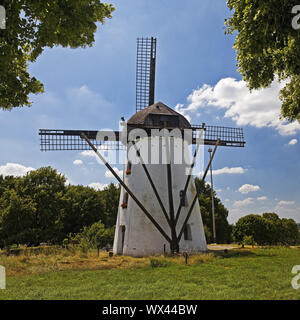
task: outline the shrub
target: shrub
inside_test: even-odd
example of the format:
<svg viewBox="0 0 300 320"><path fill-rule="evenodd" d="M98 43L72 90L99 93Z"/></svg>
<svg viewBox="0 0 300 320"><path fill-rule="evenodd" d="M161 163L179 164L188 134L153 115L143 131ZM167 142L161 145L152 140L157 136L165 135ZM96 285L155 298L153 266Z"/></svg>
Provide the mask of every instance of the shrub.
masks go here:
<svg viewBox="0 0 300 320"><path fill-rule="evenodd" d="M150 264L152 268L163 267L167 267L171 265L171 262L166 260L161 259L151 258L150 260Z"/></svg>
<svg viewBox="0 0 300 320"><path fill-rule="evenodd" d="M253 245L251 246L255 245L255 242L253 236L244 236L242 243L245 245Z"/></svg>
<svg viewBox="0 0 300 320"><path fill-rule="evenodd" d="M114 232L114 228L110 228L106 229L103 223L100 221L93 224L89 227L84 227L82 232L74 235L70 235L71 241L74 244L78 244L82 251L82 252L86 253L89 249L94 248L98 249L104 247L113 242Z"/></svg>

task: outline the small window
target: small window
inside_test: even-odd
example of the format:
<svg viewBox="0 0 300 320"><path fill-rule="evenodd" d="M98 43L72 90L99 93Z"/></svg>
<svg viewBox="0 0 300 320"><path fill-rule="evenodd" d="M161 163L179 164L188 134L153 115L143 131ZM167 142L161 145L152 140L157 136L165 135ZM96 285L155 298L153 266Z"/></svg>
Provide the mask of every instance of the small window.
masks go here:
<svg viewBox="0 0 300 320"><path fill-rule="evenodd" d="M128 202L128 194L129 193L125 192L123 198L123 203L121 205L122 208L127 208Z"/></svg>
<svg viewBox="0 0 300 320"><path fill-rule="evenodd" d="M186 224L185 228L184 229L184 240L191 241L192 239L191 228L189 224Z"/></svg>
<svg viewBox="0 0 300 320"><path fill-rule="evenodd" d="M180 193L180 202L181 206L185 207L186 205L187 207L186 193L184 197L184 190L181 190Z"/></svg>
<svg viewBox="0 0 300 320"><path fill-rule="evenodd" d="M179 125L179 117L176 115L170 115L154 114L150 114L147 116L146 123L146 124L151 126L168 127L178 127Z"/></svg>
<svg viewBox="0 0 300 320"><path fill-rule="evenodd" d="M123 224L121 227L120 225L122 237L121 239L122 243L122 254L123 252L124 247L125 237L126 228Z"/></svg>
<svg viewBox="0 0 300 320"><path fill-rule="evenodd" d="M131 173L132 168L132 164L131 161L128 161L127 165L126 174L126 175L130 175Z"/></svg>

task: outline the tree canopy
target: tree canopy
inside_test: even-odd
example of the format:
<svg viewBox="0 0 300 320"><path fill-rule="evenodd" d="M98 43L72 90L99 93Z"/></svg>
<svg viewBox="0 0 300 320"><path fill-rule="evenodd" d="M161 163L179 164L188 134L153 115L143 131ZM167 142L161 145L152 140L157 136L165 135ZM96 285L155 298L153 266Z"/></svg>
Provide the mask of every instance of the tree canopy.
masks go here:
<svg viewBox="0 0 300 320"><path fill-rule="evenodd" d="M66 185L66 178L51 167L44 167L37 170L29 172L24 177L0 176L0 248L14 244L25 244L31 246L49 242L53 244L61 244L70 240L80 244L82 248L101 247L107 244L112 244L119 203L120 187L110 183L104 190L98 191L86 186L78 185ZM265 213L261 216L252 214L242 217L233 227L227 222L228 211L214 192L217 243L228 243L232 241L232 234L235 241L242 243L248 242L262 245L285 244L294 244L300 241L298 227L293 219L280 219L276 213ZM208 243L212 241L211 188L201 180L196 178L195 182L197 190L200 191L199 201L206 238Z"/></svg>
<svg viewBox="0 0 300 320"><path fill-rule="evenodd" d="M66 185L66 178L51 167L46 167L30 172L24 177L0 176L0 247L13 244L19 244L36 245L42 242L48 242L60 244L67 238L76 239L82 244L102 245L106 242L112 242L114 228L117 218L120 193L120 187L112 183L100 192L89 187L78 185ZM211 200L211 190L209 185L204 183L200 180L196 179L197 190L202 190L199 199L207 241L212 241ZM215 211L218 242L229 242L231 238L231 228L227 220L228 212L219 199L215 196Z"/></svg>
<svg viewBox="0 0 300 320"><path fill-rule="evenodd" d="M300 30L295 27L295 19L298 19L295 14L300 10L295 10L295 6L300 4L298 0L228 0L227 4L230 10L234 10L233 15L225 21L227 28L227 33L232 34L236 34L234 48L237 52L238 69L247 83L250 89L264 88L270 85L274 79L278 78L279 82L286 79L287 83L280 93L280 98L282 102L281 115L289 121L298 120L300 123Z"/></svg>
<svg viewBox="0 0 300 320"><path fill-rule="evenodd" d="M279 244L286 245L293 245L298 243L299 239L299 234L298 227L296 223L293 219L288 219L284 218L280 219L276 213L264 213L261 217L261 215L250 214L239 219L237 223L233 226L233 236L236 241L241 243L245 241L245 239L249 240L251 237L252 244L256 243L259 245L275 245Z"/></svg>
<svg viewBox="0 0 300 320"><path fill-rule="evenodd" d="M36 245L42 242L48 242L59 244L70 234L77 234L96 223L103 220L103 227L109 231L103 233L107 242L107 236L112 234L112 228L115 224L118 208L118 200L120 189L116 186L112 184L102 191L97 191L89 187L66 185L66 180L64 176L51 167L46 167L30 172L24 177L0 176L0 247L13 244L19 244Z"/></svg>
<svg viewBox="0 0 300 320"><path fill-rule="evenodd" d="M111 4L102 3L98 0L4 0L0 0L0 5L4 6L6 13L6 29L0 29L0 63L1 67L0 80L0 108L9 110L15 107L30 106L29 94L36 94L44 91L43 84L34 77L30 75L27 69L30 62L35 62L39 55L43 52L44 48L58 46L75 48L80 47L92 46L95 40L94 35L97 29L97 22L104 23L106 18L110 18L114 8Z"/></svg>

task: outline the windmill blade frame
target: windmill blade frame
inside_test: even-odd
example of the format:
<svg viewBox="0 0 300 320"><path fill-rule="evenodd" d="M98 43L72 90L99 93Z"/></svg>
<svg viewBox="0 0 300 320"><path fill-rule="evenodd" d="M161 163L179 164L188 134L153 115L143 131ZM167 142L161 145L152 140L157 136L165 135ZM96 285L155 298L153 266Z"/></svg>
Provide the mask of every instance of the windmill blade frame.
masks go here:
<svg viewBox="0 0 300 320"><path fill-rule="evenodd" d="M136 112L137 112L153 104L154 104L155 94L155 77L156 61L156 57L157 39L153 37L149 38L137 38L137 46L136 69Z"/></svg>
<svg viewBox="0 0 300 320"><path fill-rule="evenodd" d="M80 151L91 150L90 146L83 140L81 136L82 132L88 137L99 150L126 150L126 146L123 145L120 140L120 131L101 131L104 140L97 139L97 135L100 131L82 130L69 130L47 129L39 129L40 141L40 147L41 151ZM115 140L111 139L115 135Z"/></svg>
<svg viewBox="0 0 300 320"><path fill-rule="evenodd" d="M120 141L121 133L120 131L113 131L69 130L47 129L40 129L39 133L40 137L40 143L41 151L61 151L76 150L81 151L86 150L90 150L90 148L81 137L82 131L86 135L99 150L126 150L127 146ZM242 128L235 128L219 126L207 126L204 124L191 126L192 134L192 143L196 144L202 129L204 129L204 145L215 145L218 139L219 141L219 146L230 147L244 147L246 142L245 142ZM144 129L149 137L152 129L157 129L157 127L127 125L127 132L135 128ZM101 139L97 139L97 135L100 131L103 138ZM172 130L172 128L164 128L168 130ZM184 136L184 130L182 130L182 136Z"/></svg>

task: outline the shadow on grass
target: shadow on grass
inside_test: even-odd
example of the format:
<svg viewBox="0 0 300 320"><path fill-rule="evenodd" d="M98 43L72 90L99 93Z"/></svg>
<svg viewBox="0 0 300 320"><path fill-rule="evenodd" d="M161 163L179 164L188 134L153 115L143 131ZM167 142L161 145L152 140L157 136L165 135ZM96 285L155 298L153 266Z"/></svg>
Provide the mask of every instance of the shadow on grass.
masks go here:
<svg viewBox="0 0 300 320"><path fill-rule="evenodd" d="M250 249L232 249L232 250L225 251L227 250L221 251L214 251L215 256L222 258L236 258L251 257L255 258L262 257L266 257L271 258L277 255L276 254L269 251L271 250L266 250L266 251L261 249L253 251Z"/></svg>
<svg viewBox="0 0 300 320"><path fill-rule="evenodd" d="M247 250L243 251L244 250L229 250L227 251L214 251L215 256L221 258L239 258L253 256L251 257L256 257L257 255L251 251Z"/></svg>

